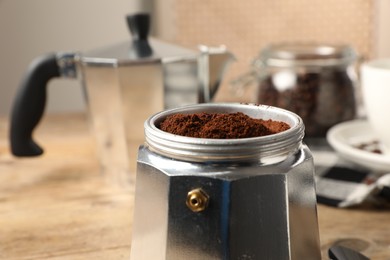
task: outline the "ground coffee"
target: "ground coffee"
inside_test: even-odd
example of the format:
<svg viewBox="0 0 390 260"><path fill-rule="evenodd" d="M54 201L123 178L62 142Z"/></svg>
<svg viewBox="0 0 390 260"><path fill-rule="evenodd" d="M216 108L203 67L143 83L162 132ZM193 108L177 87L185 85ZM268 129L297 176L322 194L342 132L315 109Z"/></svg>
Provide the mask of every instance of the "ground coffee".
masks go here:
<svg viewBox="0 0 390 260"><path fill-rule="evenodd" d="M256 119L250 117L240 112L235 113L230 113L226 114L216 113L176 114L169 116L158 126L161 130L174 134L183 136L201 138L224 139L246 138L264 136L281 132L290 128L288 124L283 122L270 120Z"/></svg>

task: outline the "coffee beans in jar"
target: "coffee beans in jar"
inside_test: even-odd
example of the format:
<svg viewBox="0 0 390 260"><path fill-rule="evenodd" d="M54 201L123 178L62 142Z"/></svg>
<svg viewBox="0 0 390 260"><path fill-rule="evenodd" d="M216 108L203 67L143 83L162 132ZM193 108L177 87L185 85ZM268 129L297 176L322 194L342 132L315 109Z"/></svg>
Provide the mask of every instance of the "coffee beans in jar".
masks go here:
<svg viewBox="0 0 390 260"><path fill-rule="evenodd" d="M306 127L306 136L313 137L324 137L329 128L337 123L355 118L356 114L355 93L356 76L354 70L354 64L356 60L356 55L353 48L346 46L307 44L275 44L268 47L263 50L253 64L257 84L256 103L274 106L286 109L296 113L302 118Z"/></svg>

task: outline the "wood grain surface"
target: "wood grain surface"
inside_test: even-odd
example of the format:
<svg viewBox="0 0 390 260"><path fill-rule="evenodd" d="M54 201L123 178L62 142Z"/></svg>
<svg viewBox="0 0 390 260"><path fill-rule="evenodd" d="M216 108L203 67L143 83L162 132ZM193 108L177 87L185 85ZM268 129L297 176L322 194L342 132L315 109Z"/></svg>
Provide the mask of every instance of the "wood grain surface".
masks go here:
<svg viewBox="0 0 390 260"><path fill-rule="evenodd" d="M8 123L6 118L0 119L0 259L49 259L53 260L74 259L129 259L131 244L131 237L134 191L134 180L123 188L108 181L101 172L94 148L94 140L85 115L79 114L46 116L39 126L34 136L45 148L45 155L34 158L16 158L10 155L8 140ZM372 259L390 259L390 210L361 208L351 209L339 209L318 205L318 213L323 259L327 259L326 252L329 247L336 243L359 250ZM136 157L132 156L131 174L134 178ZM140 135L138 144L134 142L132 149L136 149L143 139Z"/></svg>

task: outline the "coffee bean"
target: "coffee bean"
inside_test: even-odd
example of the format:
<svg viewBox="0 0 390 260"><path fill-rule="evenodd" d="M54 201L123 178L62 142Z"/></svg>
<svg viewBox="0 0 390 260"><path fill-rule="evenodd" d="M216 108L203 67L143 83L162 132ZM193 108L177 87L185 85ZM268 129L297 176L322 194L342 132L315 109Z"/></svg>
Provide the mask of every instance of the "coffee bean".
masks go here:
<svg viewBox="0 0 390 260"><path fill-rule="evenodd" d="M327 67L313 72L309 71L302 73L296 73L296 80L289 88L278 86L275 78L278 74L278 72L271 73L258 84L257 103L274 106L286 109L296 113L303 119L306 129L306 136L317 137L321 137L325 136L328 129L332 126L340 122L355 118L356 112L354 90L354 82L348 74L345 67Z"/></svg>

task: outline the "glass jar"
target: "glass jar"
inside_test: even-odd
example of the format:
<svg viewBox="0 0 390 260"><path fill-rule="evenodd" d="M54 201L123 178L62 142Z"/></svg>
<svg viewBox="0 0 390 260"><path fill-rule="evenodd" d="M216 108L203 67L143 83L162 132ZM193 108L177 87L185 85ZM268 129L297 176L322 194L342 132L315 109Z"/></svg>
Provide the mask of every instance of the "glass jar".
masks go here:
<svg viewBox="0 0 390 260"><path fill-rule="evenodd" d="M256 90L254 102L283 108L296 113L302 118L306 127L306 136L315 137L324 137L328 129L337 123L355 118L356 113L355 85L357 78L354 65L357 59L355 51L350 46L340 45L298 44L284 43L271 45L262 50L259 56L254 60L252 75L256 80Z"/></svg>

